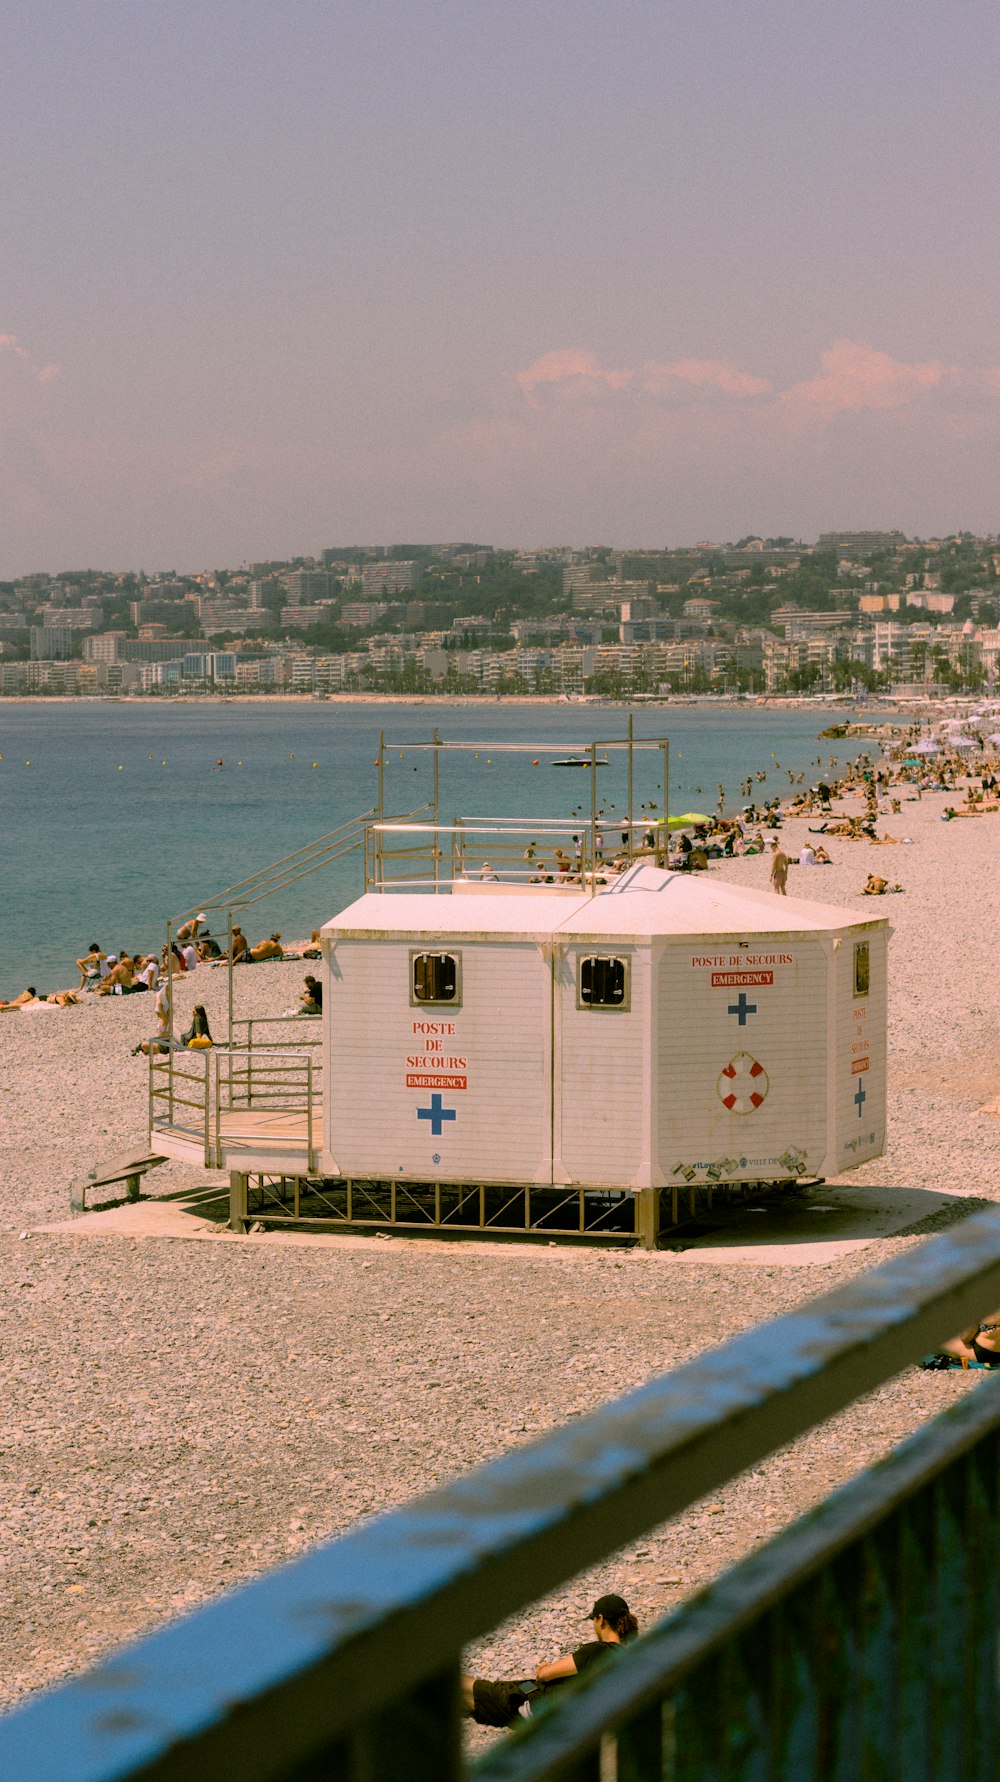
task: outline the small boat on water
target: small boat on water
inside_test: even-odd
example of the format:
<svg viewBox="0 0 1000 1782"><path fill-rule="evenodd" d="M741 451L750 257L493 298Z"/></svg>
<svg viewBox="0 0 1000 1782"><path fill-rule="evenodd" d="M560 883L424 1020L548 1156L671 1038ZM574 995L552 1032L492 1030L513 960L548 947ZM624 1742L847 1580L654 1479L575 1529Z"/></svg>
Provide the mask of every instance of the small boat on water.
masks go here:
<svg viewBox="0 0 1000 1782"><path fill-rule="evenodd" d="M551 765L555 767L571 767L588 768L593 765L602 766L607 765L608 757L596 757L596 764L589 755L583 755L554 759Z"/></svg>

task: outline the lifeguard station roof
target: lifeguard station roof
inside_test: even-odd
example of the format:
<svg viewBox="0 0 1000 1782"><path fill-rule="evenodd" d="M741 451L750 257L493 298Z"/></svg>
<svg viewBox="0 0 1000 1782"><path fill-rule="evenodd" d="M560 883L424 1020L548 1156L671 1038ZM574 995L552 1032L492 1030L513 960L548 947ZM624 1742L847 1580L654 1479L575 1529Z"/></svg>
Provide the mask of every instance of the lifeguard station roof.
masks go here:
<svg viewBox="0 0 1000 1782"><path fill-rule="evenodd" d="M853 916L839 907L721 882L705 874L669 872L639 862L594 895L574 889L539 887L529 892L486 885L461 885L460 891L367 893L323 926L322 934L330 939L402 936L418 939L460 934L545 940L556 934L640 938L675 934L700 936L811 933L870 926L881 918Z"/></svg>
<svg viewBox="0 0 1000 1782"><path fill-rule="evenodd" d="M768 890L724 883L703 873L665 871L639 862L606 886L596 897L584 899L559 925L562 934L636 936L669 935L736 935L772 933L819 932L871 925L872 917L855 916L839 907L806 899L779 895ZM820 870L802 869L802 877L812 885Z"/></svg>
<svg viewBox="0 0 1000 1782"><path fill-rule="evenodd" d="M581 905L595 901L577 887L572 894L548 886L522 892L487 884L463 884L458 894L453 894L450 886L436 892L367 893L322 927L323 937L372 938L397 935L421 938L452 934L516 937L544 941L560 928L567 915Z"/></svg>

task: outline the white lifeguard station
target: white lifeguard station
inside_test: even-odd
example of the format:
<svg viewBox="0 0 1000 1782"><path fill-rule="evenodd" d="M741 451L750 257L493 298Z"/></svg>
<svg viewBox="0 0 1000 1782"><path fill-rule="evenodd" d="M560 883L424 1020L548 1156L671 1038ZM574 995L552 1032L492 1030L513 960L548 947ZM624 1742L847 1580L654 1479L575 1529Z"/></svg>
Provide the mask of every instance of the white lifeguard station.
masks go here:
<svg viewBox="0 0 1000 1782"><path fill-rule="evenodd" d="M387 744L380 738L376 809L202 906L234 916L350 851L364 852L366 892L322 927L323 1015L306 1038L301 1020L236 1018L231 967L228 1040L205 1054L150 1058L150 1135L162 1155L195 1157L230 1173L230 1224L241 1230L251 1221L491 1233L540 1233L646 1243L715 1196L839 1175L881 1154L885 1144L888 921L667 867L669 755L664 740L636 741L629 735L550 764L589 769L590 815L441 818L438 765L446 749L537 749L538 745ZM386 809L385 762L395 751L431 750L433 797L415 811L393 816ZM627 786L609 849L597 772L615 749L626 750ZM633 754L662 750L662 806L638 799Z"/></svg>
<svg viewBox="0 0 1000 1782"><path fill-rule="evenodd" d="M851 921L840 909L636 863L595 893L555 886L523 892L488 883L453 884L448 895L368 893L323 927L326 968L323 1169L332 1177L503 1189L519 1184L646 1196L646 1236L660 1225L653 1192L821 1177L847 1170L882 1153L885 1138L887 921Z"/></svg>

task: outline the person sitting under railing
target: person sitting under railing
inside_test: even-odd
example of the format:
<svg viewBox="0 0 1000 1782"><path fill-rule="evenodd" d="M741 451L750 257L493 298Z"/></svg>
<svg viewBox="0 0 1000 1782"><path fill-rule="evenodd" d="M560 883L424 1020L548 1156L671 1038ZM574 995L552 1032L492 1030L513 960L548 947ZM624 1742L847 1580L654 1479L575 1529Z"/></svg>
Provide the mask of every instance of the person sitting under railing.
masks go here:
<svg viewBox="0 0 1000 1782"><path fill-rule="evenodd" d="M924 1358L920 1365L927 1369L980 1367L989 1368L1000 1367L1000 1309L988 1314L987 1320L972 1325L944 1343L939 1350Z"/></svg>
<svg viewBox="0 0 1000 1782"><path fill-rule="evenodd" d="M595 1638L554 1660L537 1664L534 1678L516 1681L492 1680L462 1675L463 1712L482 1726L507 1727L532 1713L533 1704L559 1685L587 1669L591 1664L607 1656L611 1650L636 1636L639 1625L622 1597L612 1593L598 1598L588 1618L593 1624Z"/></svg>

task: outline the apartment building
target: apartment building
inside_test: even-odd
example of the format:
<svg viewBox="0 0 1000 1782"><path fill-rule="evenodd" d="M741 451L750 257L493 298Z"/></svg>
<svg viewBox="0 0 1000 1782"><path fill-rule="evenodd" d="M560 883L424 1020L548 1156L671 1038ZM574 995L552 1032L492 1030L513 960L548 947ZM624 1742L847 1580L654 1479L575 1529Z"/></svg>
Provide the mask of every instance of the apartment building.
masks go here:
<svg viewBox="0 0 1000 1782"><path fill-rule="evenodd" d="M380 560L362 565L360 578L363 598L367 600L377 600L380 595L414 591L418 586L421 576L421 564L414 560Z"/></svg>

